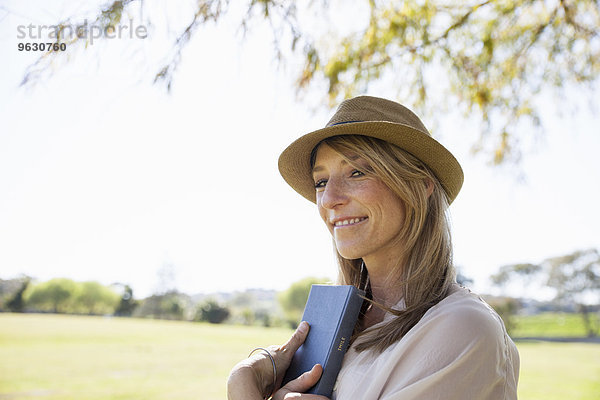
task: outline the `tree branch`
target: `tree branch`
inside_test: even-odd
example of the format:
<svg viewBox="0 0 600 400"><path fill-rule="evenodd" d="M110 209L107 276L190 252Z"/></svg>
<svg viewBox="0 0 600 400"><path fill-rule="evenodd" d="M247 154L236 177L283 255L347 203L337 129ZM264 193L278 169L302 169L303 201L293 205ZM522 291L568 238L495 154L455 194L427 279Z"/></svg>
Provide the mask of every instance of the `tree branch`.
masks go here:
<svg viewBox="0 0 600 400"><path fill-rule="evenodd" d="M222 4L221 0L206 0L198 2L198 7L191 22L187 26L180 35L176 38L173 51L169 61L163 66L155 76L153 83L160 81L166 82L167 91L170 92L173 80L174 74L181 60L181 54L185 46L189 41L200 25L210 20L217 21L222 12Z"/></svg>

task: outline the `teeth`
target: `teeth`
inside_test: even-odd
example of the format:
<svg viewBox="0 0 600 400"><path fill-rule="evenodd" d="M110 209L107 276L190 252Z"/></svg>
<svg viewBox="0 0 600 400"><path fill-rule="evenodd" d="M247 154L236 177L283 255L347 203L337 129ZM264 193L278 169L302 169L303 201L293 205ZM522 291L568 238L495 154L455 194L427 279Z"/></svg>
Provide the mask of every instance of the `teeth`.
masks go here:
<svg viewBox="0 0 600 400"><path fill-rule="evenodd" d="M335 226L343 226L351 224L357 223L365 219L364 217L362 218L354 218L347 220L339 221L335 222Z"/></svg>

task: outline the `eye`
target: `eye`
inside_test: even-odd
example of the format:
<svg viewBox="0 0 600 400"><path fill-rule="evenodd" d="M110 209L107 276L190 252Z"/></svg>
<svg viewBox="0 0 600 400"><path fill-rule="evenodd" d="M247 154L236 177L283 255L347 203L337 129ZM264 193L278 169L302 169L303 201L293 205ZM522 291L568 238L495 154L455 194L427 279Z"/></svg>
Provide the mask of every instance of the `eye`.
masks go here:
<svg viewBox="0 0 600 400"><path fill-rule="evenodd" d="M325 187L327 180L325 179L319 179L315 184L315 189L321 189Z"/></svg>
<svg viewBox="0 0 600 400"><path fill-rule="evenodd" d="M350 176L353 177L358 177L366 175L361 171L357 170L353 170Z"/></svg>

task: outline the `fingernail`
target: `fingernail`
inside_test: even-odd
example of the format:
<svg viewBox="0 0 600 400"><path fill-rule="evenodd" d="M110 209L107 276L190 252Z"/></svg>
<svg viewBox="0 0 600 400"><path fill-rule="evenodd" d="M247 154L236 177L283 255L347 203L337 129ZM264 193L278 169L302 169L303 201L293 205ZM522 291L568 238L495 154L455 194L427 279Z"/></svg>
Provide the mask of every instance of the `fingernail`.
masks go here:
<svg viewBox="0 0 600 400"><path fill-rule="evenodd" d="M306 321L302 321L298 327L298 330L299 332L304 334L305 333L308 331L308 323Z"/></svg>

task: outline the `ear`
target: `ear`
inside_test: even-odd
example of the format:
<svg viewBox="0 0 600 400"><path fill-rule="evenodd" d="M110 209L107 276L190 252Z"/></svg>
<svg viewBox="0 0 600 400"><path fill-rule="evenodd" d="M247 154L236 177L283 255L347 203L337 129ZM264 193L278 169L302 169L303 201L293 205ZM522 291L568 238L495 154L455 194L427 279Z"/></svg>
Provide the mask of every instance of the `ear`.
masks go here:
<svg viewBox="0 0 600 400"><path fill-rule="evenodd" d="M429 198L433 192L435 186L432 180L433 179L427 178L425 181L427 198Z"/></svg>

